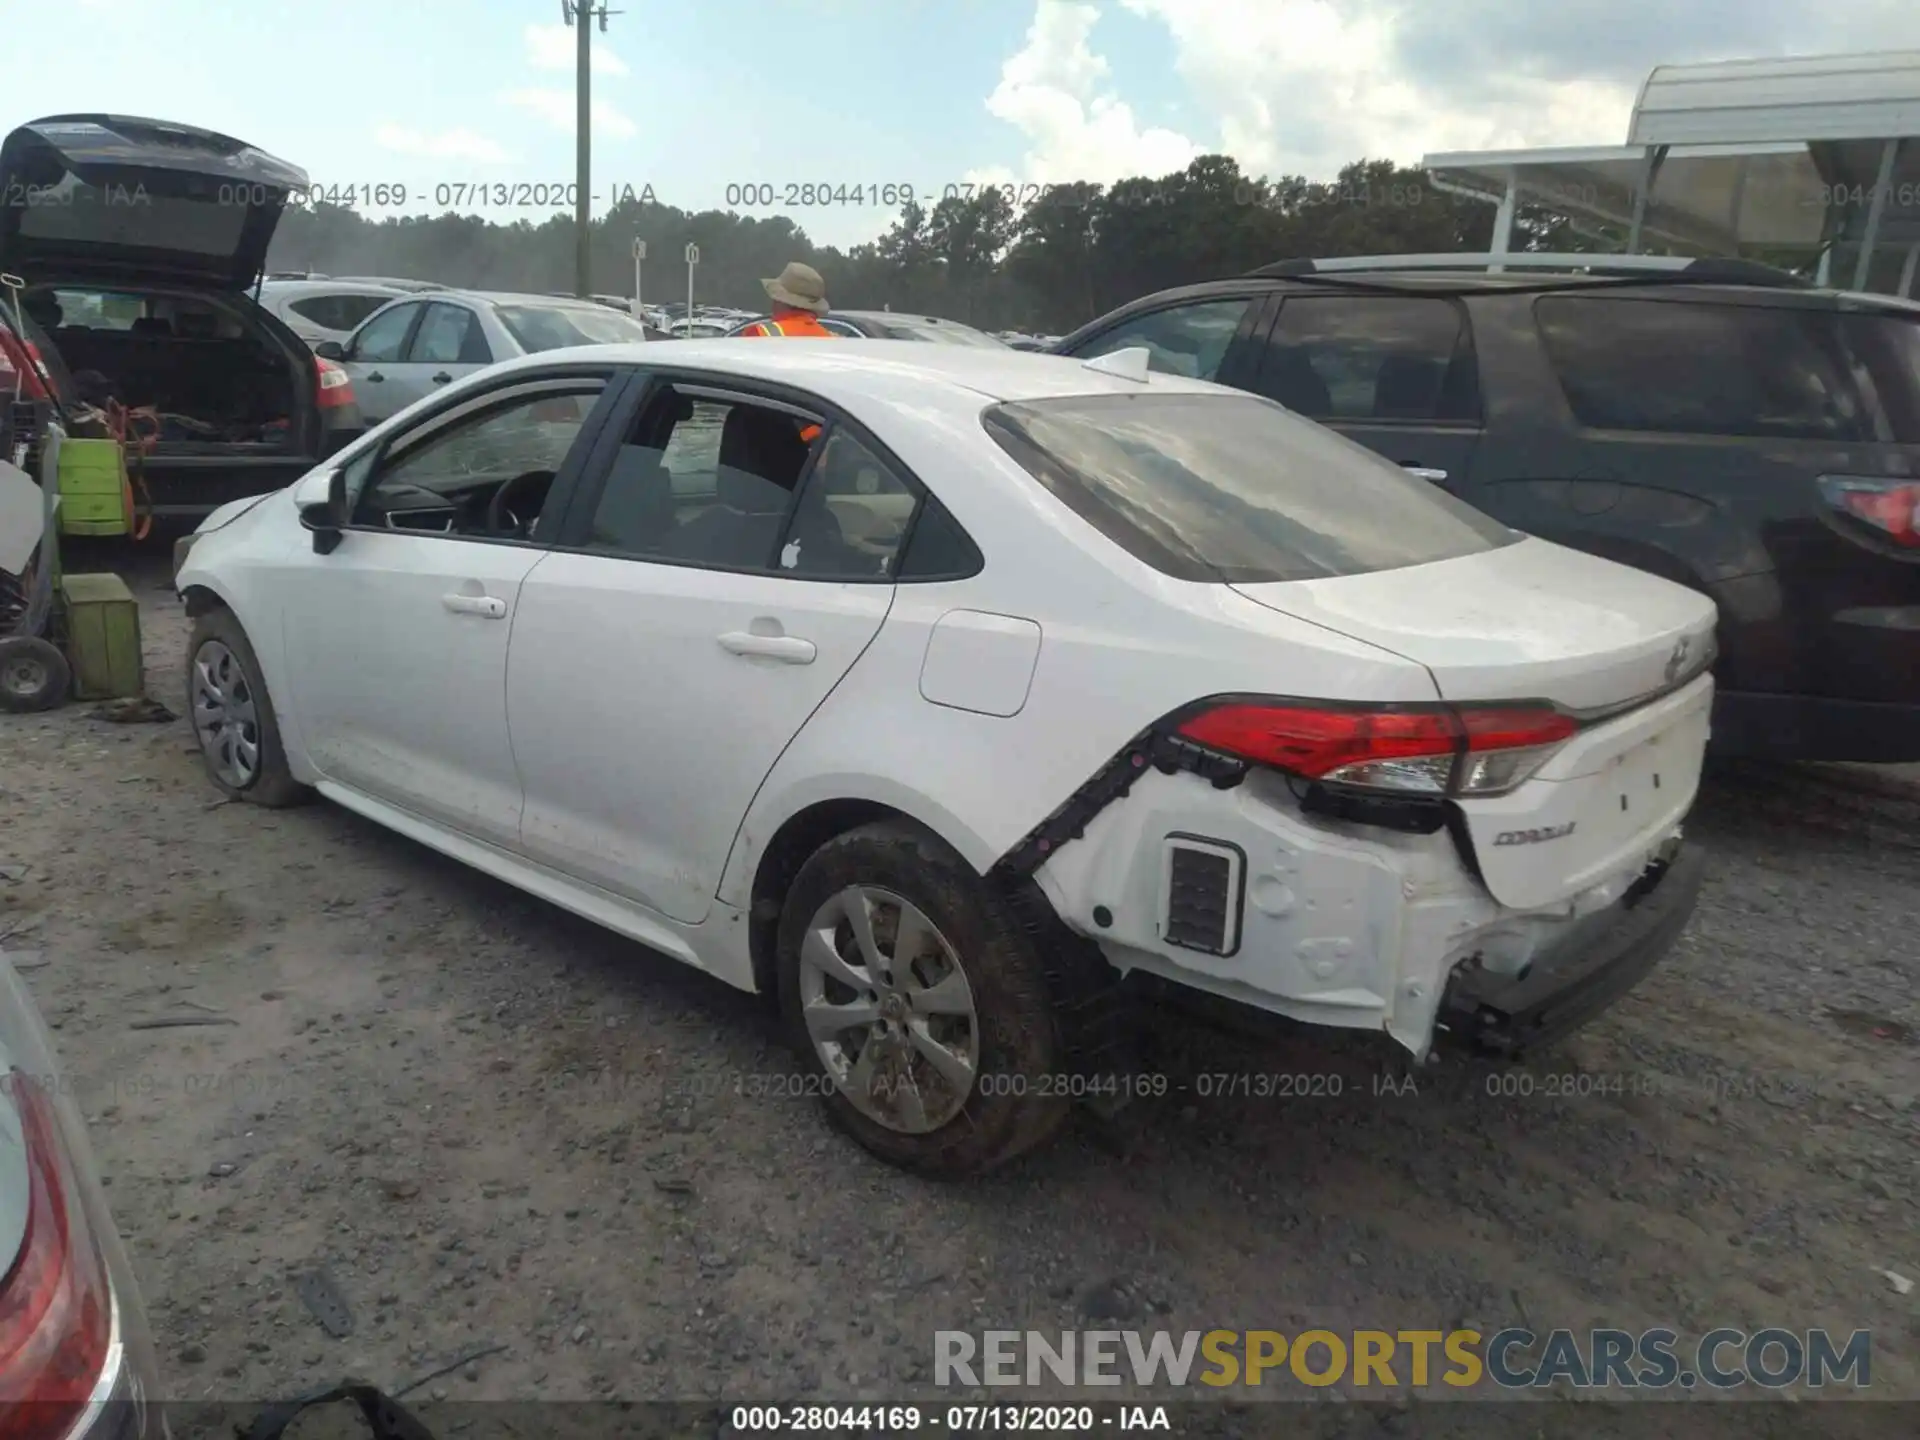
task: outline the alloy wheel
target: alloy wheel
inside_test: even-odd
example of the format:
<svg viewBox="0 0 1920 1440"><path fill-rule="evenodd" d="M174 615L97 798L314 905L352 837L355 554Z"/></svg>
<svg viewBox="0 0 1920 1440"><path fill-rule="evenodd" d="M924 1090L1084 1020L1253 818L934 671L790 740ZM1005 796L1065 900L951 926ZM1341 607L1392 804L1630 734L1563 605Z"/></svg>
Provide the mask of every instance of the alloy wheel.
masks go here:
<svg viewBox="0 0 1920 1440"><path fill-rule="evenodd" d="M821 905L807 926L800 949L799 994L802 1016L816 1052L840 1091L864 1115L888 1129L905 1134L928 1134L953 1120L972 1093L978 1075L980 1027L972 990L954 947L925 914L900 895L879 887L857 884L841 890Z"/></svg>

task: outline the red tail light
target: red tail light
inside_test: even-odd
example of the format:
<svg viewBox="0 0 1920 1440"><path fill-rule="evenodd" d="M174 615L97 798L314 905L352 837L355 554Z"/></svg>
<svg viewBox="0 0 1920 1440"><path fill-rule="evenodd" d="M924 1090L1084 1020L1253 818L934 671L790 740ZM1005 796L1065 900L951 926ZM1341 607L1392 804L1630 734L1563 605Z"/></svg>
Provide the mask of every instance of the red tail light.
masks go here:
<svg viewBox="0 0 1920 1440"><path fill-rule="evenodd" d="M1864 523L1900 546L1920 548L1920 483L1855 476L1820 476L1818 482L1824 499L1836 511Z"/></svg>
<svg viewBox="0 0 1920 1440"><path fill-rule="evenodd" d="M325 409L342 407L356 403L349 373L343 367L325 358L315 356L314 360L316 371L316 399L319 407Z"/></svg>
<svg viewBox="0 0 1920 1440"><path fill-rule="evenodd" d="M106 1268L76 1193L50 1099L41 1083L15 1069L0 1084L18 1111L30 1194L26 1224L18 1252L0 1288L0 1438L28 1440L64 1435L88 1402L106 1364L112 1339L111 1296Z"/></svg>
<svg viewBox="0 0 1920 1440"><path fill-rule="evenodd" d="M13 384L21 398L27 400L46 400L51 398L45 374L44 363L33 343L20 340L7 330L0 327L0 371L17 376Z"/></svg>
<svg viewBox="0 0 1920 1440"><path fill-rule="evenodd" d="M1275 702L1224 702L1181 723L1177 733L1196 744L1309 779L1406 793L1491 795L1512 789L1526 779L1554 748L1578 730L1577 722L1551 708L1522 706L1401 710Z"/></svg>

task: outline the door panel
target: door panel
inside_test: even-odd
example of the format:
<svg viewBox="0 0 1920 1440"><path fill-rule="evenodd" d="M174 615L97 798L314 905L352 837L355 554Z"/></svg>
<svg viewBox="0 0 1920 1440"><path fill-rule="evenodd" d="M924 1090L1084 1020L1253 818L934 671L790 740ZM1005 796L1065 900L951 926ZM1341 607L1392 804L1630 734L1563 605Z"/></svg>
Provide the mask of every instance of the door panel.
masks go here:
<svg viewBox="0 0 1920 1440"><path fill-rule="evenodd" d="M689 924L706 919L741 818L781 752L871 642L892 602L892 586L826 583L579 553L555 553L529 576L522 590L507 668L507 715L527 798L520 843L528 855Z"/></svg>
<svg viewBox="0 0 1920 1440"><path fill-rule="evenodd" d="M404 361L407 344L426 307L422 302L409 302L390 307L375 314L356 332L347 349L346 368L352 382L357 403L369 428L384 422L410 403L401 399L403 388L395 374Z"/></svg>
<svg viewBox="0 0 1920 1440"><path fill-rule="evenodd" d="M518 840L522 791L508 735L504 695L509 637L524 581L544 555L536 549L442 536L350 530L335 551L299 568L296 581L306 593L286 608L285 643L308 751L324 776L484 840L511 848Z"/></svg>

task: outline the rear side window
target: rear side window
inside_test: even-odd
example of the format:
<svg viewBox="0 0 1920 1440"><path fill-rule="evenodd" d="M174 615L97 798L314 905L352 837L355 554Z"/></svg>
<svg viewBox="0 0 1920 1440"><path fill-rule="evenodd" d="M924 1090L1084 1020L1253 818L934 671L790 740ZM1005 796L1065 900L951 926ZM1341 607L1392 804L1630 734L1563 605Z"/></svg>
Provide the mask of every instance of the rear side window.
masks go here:
<svg viewBox="0 0 1920 1440"><path fill-rule="evenodd" d="M352 331L392 297L351 294L327 294L307 297L290 303L289 308L305 319L323 328L339 331Z"/></svg>
<svg viewBox="0 0 1920 1440"><path fill-rule="evenodd" d="M1581 425L1600 429L1808 440L1920 442L1920 324L1906 316L1821 309L1547 296L1535 304L1536 319L1570 406Z"/></svg>
<svg viewBox="0 0 1920 1440"><path fill-rule="evenodd" d="M1269 337L1253 390L1305 416L1338 421L1474 422L1480 411L1475 361L1462 309L1452 301L1434 298L1298 296L1287 298Z"/></svg>
<svg viewBox="0 0 1920 1440"><path fill-rule="evenodd" d="M1059 399L995 405L982 418L992 437L1045 488L1108 538L1161 573L1183 580L1258 583L1345 576L1394 569L1484 552L1521 538L1512 531L1354 443L1253 396L1148 393Z"/></svg>

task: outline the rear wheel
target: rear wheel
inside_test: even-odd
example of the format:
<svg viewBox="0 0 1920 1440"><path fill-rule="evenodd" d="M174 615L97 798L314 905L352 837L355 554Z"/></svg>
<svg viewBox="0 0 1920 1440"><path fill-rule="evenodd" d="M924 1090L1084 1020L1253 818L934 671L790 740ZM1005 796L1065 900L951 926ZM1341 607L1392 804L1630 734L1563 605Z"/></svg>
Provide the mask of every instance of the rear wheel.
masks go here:
<svg viewBox="0 0 1920 1440"><path fill-rule="evenodd" d="M909 825L884 822L850 832L822 845L798 874L783 907L777 948L783 1016L794 1048L820 1084L830 1118L866 1148L891 1163L928 1175L955 1178L989 1171L1049 1138L1070 1113L1065 1085L1059 1083L1065 1053L1042 962L1004 900L943 842Z"/></svg>
<svg viewBox="0 0 1920 1440"><path fill-rule="evenodd" d="M313 792L292 778L282 746L275 715L254 651L236 617L228 610L216 609L198 619L188 645L187 688L188 711L209 777L228 797L274 809L304 802Z"/></svg>
<svg viewBox="0 0 1920 1440"><path fill-rule="evenodd" d="M51 710L62 704L68 696L71 680L70 665L58 647L40 637L12 636L0 639L0 708L17 713Z"/></svg>

